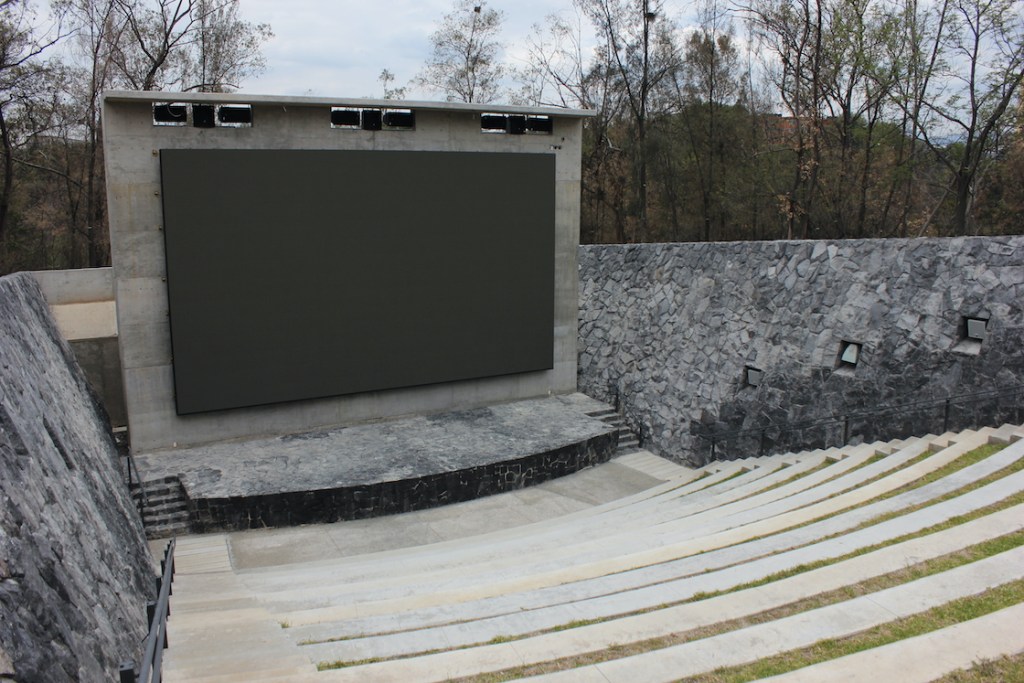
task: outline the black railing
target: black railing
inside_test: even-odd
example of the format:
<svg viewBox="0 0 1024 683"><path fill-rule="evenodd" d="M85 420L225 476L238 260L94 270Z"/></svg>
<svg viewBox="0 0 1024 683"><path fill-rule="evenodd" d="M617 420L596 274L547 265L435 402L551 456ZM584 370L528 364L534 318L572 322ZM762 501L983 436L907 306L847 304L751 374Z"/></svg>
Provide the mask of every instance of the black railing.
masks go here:
<svg viewBox="0 0 1024 683"><path fill-rule="evenodd" d="M937 399L931 399L800 421L775 423L729 431L711 429L693 435L709 444L704 462L789 451L799 449L841 447L849 444L852 438L859 437L864 440L880 438L902 438L938 429L938 433L964 429L999 420L1020 423L1024 418L1024 400L1006 402L1002 399L1024 397L1024 384L1013 386ZM1009 404L981 411L978 406L992 402Z"/></svg>
<svg viewBox="0 0 1024 683"><path fill-rule="evenodd" d="M149 631L144 643L142 660L137 669L134 661L121 662L119 673L119 683L159 683L162 679L162 664L163 650L168 647L167 630L167 619L170 614L169 599L172 593L171 589L174 573L174 551L177 539L172 538L164 552L164 558L161 562L161 576L156 579L158 599L154 602L149 602L147 606L147 615L149 623Z"/></svg>
<svg viewBox="0 0 1024 683"><path fill-rule="evenodd" d="M137 484L139 495L136 503L140 516L144 516L144 511L148 504L148 499L145 487L141 476L130 452L125 452L127 481L129 493L132 494L132 486Z"/></svg>

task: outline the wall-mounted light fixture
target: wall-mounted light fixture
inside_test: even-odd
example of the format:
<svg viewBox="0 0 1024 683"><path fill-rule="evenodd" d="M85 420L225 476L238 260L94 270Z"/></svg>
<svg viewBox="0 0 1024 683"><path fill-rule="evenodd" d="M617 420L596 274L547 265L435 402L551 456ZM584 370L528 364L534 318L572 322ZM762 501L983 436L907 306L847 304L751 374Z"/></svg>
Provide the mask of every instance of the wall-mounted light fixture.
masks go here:
<svg viewBox="0 0 1024 683"><path fill-rule="evenodd" d="M253 110L251 104L227 104L219 105L200 103L169 102L153 104L153 126L187 126L190 122L193 127L202 128L224 127L231 128L248 128L253 126Z"/></svg>
<svg viewBox="0 0 1024 683"><path fill-rule="evenodd" d="M980 355L983 340L987 339L989 318L980 315L962 316L959 328L959 338L952 350L955 352L970 355Z"/></svg>
<svg viewBox="0 0 1024 683"><path fill-rule="evenodd" d="M980 342L986 338L988 319L973 317L964 317L965 337Z"/></svg>
<svg viewBox="0 0 1024 683"><path fill-rule="evenodd" d="M852 373L859 363L861 355L862 347L861 343L844 340L841 341L836 363L836 370L842 372Z"/></svg>

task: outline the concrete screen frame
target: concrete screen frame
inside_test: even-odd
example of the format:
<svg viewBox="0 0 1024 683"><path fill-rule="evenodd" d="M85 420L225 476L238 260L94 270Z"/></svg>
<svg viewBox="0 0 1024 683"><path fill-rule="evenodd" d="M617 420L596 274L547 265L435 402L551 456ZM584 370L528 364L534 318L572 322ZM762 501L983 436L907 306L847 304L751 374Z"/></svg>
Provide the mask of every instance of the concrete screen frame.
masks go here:
<svg viewBox="0 0 1024 683"><path fill-rule="evenodd" d="M241 438L291 433L405 415L439 412L575 391L578 288L576 253L579 237L581 136L583 119L593 114L586 111L450 103L148 92L109 92L104 96L103 115L107 191L122 370L133 451L147 452ZM175 407L161 190L160 149L287 150L371 150L543 154L553 156L555 165L553 369L549 370L178 416ZM165 103L251 106L252 126L155 125L153 105ZM340 107L355 109L401 109L415 112L414 130L353 130L331 127L331 110ZM551 133L495 134L481 130L481 115L487 113L530 120L530 116L549 118Z"/></svg>

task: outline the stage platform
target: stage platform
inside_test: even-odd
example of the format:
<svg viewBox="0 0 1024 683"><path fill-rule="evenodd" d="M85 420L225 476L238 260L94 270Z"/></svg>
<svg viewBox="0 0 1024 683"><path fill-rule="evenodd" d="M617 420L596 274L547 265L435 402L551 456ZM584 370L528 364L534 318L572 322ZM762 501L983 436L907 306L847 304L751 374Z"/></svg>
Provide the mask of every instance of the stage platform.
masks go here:
<svg viewBox="0 0 1024 683"><path fill-rule="evenodd" d="M136 454L135 461L143 482L180 481L187 503L189 531L197 532L283 526L372 517L439 506L533 485L609 460L617 447L617 429L592 415L609 412L609 406L579 393L489 406L481 408L356 425L306 433Z"/></svg>

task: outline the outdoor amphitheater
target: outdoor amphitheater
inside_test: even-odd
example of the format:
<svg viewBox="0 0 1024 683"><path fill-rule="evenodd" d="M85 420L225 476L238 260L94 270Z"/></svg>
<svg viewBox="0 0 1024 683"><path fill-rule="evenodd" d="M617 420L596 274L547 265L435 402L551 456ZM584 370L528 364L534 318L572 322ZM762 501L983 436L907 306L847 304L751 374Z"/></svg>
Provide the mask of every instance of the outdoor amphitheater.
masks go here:
<svg viewBox="0 0 1024 683"><path fill-rule="evenodd" d="M718 463L698 469L680 467L640 449L552 485L427 513L283 533L179 538L166 677L174 681L491 681L521 679L581 681L860 680L927 681L1023 650L1024 530L1024 428L1007 426Z"/></svg>
<svg viewBox="0 0 1024 683"><path fill-rule="evenodd" d="M111 93L103 106L114 268L12 274L0 280L0 681L232 682L427 681L1020 681L1024 671L1024 237L578 246L579 135L586 112L410 102L393 118L392 102L197 95L182 103L163 93ZM384 206L398 187L409 201Z"/></svg>

